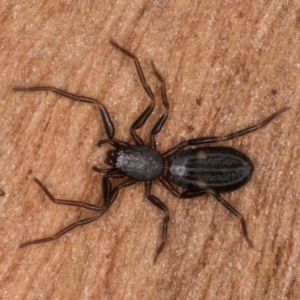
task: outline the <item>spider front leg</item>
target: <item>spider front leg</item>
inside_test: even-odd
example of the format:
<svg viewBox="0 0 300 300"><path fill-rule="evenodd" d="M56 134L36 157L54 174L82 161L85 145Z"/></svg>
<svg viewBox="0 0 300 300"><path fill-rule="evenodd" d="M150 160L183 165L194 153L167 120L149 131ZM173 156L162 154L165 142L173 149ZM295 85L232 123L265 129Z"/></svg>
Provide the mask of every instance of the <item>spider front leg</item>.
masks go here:
<svg viewBox="0 0 300 300"><path fill-rule="evenodd" d="M60 237L75 228L79 226L85 225L94 221L105 213L116 197L116 192L112 188L111 184L108 178L104 176L102 181L103 197L103 203L101 206L80 201L75 200L61 199L55 198L45 186L41 182L41 181L34 177L35 182L39 185L46 195L53 203L58 204L71 206L80 207L90 210L97 211L97 214L95 216L78 220L59 231L53 235L49 237L39 239L31 240L23 243L18 247L26 247L30 245L52 241Z"/></svg>
<svg viewBox="0 0 300 300"><path fill-rule="evenodd" d="M34 91L50 91L55 93L59 95L70 99L75 101L82 102L99 105L102 119L105 129L106 134L108 138L108 141L113 140L114 140L114 135L115 131L113 123L109 114L106 108L102 103L95 99L79 95L76 95L57 88L50 86L36 86L32 87L14 87L13 90L16 91L23 91L27 92Z"/></svg>

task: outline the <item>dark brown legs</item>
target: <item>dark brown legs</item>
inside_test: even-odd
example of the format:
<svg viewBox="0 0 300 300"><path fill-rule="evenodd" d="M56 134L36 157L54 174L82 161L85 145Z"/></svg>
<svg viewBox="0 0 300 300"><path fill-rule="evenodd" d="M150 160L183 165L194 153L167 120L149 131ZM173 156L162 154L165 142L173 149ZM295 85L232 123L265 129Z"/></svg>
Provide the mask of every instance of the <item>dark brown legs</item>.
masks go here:
<svg viewBox="0 0 300 300"><path fill-rule="evenodd" d="M115 130L112 122L108 112L104 105L102 103L95 99L83 96L73 94L57 88L49 86L37 86L33 87L14 87L13 90L16 91L26 91L24 92L33 91L50 91L62 96L66 97L75 101L88 103L95 104L99 105L102 118L107 136L109 140L113 139Z"/></svg>
<svg viewBox="0 0 300 300"><path fill-rule="evenodd" d="M283 108L276 112L271 115L261 122L261 123L254 125L248 127L224 136L219 136L203 137L199 138L189 139L180 143L176 146L170 149L164 153L163 154L165 158L169 157L180 150L181 149L187 146L192 146L210 143L221 141L225 141L230 140L257 130L263 127L269 123L276 117L282 113L290 109L290 107L283 107Z"/></svg>
<svg viewBox="0 0 300 300"><path fill-rule="evenodd" d="M133 59L136 69L139 78L143 88L152 102L136 120L132 125L130 131L131 131L131 135L133 139L137 145L142 145L144 144L143 140L139 137L135 131L143 126L143 125L151 114L155 106L155 97L150 87L147 83L142 69L140 63L138 59L135 55L119 45L115 42L111 40L110 43L119 50L126 55ZM162 101L165 109L165 113L161 116L153 128L151 132L150 139L150 145L153 149L156 146L154 136L155 134L159 133L168 116L169 105L167 99L165 83L162 77L156 69L154 64L155 63L151 62L154 73L157 78L160 82L161 86L161 91Z"/></svg>
<svg viewBox="0 0 300 300"><path fill-rule="evenodd" d="M167 236L168 225L170 217L168 208L167 207L160 199L155 196L150 194L151 184L151 182L145 182L145 189L146 195L148 199L153 204L162 211L163 211L165 215L163 223L162 234L162 241L160 245L157 249L156 254L154 259L153 264L155 264L159 255L162 251L164 247L166 242Z"/></svg>
<svg viewBox="0 0 300 300"><path fill-rule="evenodd" d="M128 180L123 182L112 188L111 184L109 180L109 175L103 177L102 183L103 199L103 205L96 205L80 201L74 200L59 199L54 197L44 185L36 178L34 178L35 181L40 187L51 201L56 204L66 205L70 206L81 207L90 210L96 211L97 213L95 216L78 220L64 228L52 236L44 238L28 241L21 244L20 247L25 247L30 245L52 241L58 238L77 227L85 225L94 221L105 213L109 207L113 202L116 198L120 189L133 184L137 181L133 180Z"/></svg>
<svg viewBox="0 0 300 300"><path fill-rule="evenodd" d="M40 239L32 240L21 244L20 247L25 247L34 244L51 241L56 239L75 228L92 222L104 214L116 198L120 189L133 184L137 181L129 179L112 188L109 178L118 178L125 177L116 170L110 169L100 169L94 165L93 170L105 174L102 181L103 199L103 205L98 205L90 204L85 202L73 200L59 199L55 198L43 184L36 178L34 178L35 181L53 203L57 204L81 207L89 210L93 210L97 212L95 216L79 220L67 226L52 236ZM132 146L128 143L114 138L114 126L107 110L102 103L95 99L83 96L73 94L57 88L49 86L36 86L32 87L16 87L12 89L15 91L23 91L27 92L36 91L50 91L75 101L99 105L102 119L105 128L107 139L98 142L98 147L107 142L116 148L128 147ZM135 144L139 145L144 144L143 140L137 135L136 130L143 126L146 121L151 114L155 106L155 97L150 87L147 83L138 58L133 54L113 41L111 41L111 44L126 55L133 59L139 79L144 89L151 101L150 104L136 120L132 125L130 131ZM155 135L160 132L168 116L169 105L167 98L165 83L162 77L157 70L153 62L151 62L154 74L160 82L162 102L166 112L160 117L154 126L150 134L150 146L156 149ZM165 244L167 233L167 227L169 219L169 213L167 207L155 196L150 194L151 182L146 182L146 196L153 204L165 213L164 223L162 233L162 242L157 251L154 261L155 263Z"/></svg>
<svg viewBox="0 0 300 300"><path fill-rule="evenodd" d="M250 247L253 248L253 242L249 239L247 229L245 220L243 216L229 203L218 193L216 191L210 190L207 192L215 197L214 198L218 201L230 212L236 217L240 220L243 232L243 234L247 241Z"/></svg>
<svg viewBox="0 0 300 300"><path fill-rule="evenodd" d="M56 239L75 228L92 222L104 214L114 199L112 193L111 185L108 179L105 176L102 183L103 191L103 204L100 206L79 201L73 200L58 199L54 197L44 185L36 178L34 178L35 181L40 187L51 201L56 204L67 205L71 206L82 207L86 209L91 210L97 211L97 213L94 217L84 218L86 219L81 219L69 225L58 232L52 236L44 238L32 240L21 244L20 247L25 247L30 245L35 244L51 241Z"/></svg>
<svg viewBox="0 0 300 300"><path fill-rule="evenodd" d="M245 220L243 216L228 202L217 192L213 190L209 189L206 190L183 192L179 197L183 199L187 199L196 197L201 196L205 194L209 194L211 195L220 203L231 213L240 220L243 232L243 234L247 241L250 247L253 247L253 242L249 239Z"/></svg>
<svg viewBox="0 0 300 300"><path fill-rule="evenodd" d="M247 241L249 245L249 246L253 248L253 242L249 239L245 220L243 216L229 203L217 192L213 190L209 189L198 190L194 191L186 191L181 193L175 189L169 181L162 177L160 180L165 187L175 196L182 199L188 199L197 197L202 196L206 194L209 194L213 196L219 202L230 212L236 217L240 220L243 232L243 234Z"/></svg>

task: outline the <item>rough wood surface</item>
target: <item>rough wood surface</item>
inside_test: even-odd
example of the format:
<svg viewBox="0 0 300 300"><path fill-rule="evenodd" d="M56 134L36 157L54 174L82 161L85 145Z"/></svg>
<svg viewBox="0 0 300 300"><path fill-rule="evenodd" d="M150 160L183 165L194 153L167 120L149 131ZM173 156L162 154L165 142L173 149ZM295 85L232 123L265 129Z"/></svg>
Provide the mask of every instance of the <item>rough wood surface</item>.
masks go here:
<svg viewBox="0 0 300 300"><path fill-rule="evenodd" d="M0 188L6 193L0 197L0 299L281 299L297 299L300 294L300 213L299 209L300 153L299 147L300 71L300 5L295 1L196 1L192 0L176 1L17 1L3 0L0 9L0 171ZM166 247L154 267L152 263L161 236L162 214L145 198L143 184L138 184L124 189L108 212L96 222L75 230L53 242L21 249L17 246L26 240L50 235L77 219L90 214L82 209L53 205L34 182L33 178L38 177L56 197L101 203L101 175L90 170L92 165L104 166L105 152L109 147L97 148L96 143L105 136L99 113L93 105L77 103L47 92L24 93L11 91L14 86L49 85L99 99L108 108L116 128L116 137L130 142L129 127L149 102L139 82L132 61L108 44L111 37L139 57L149 83L157 95L157 108L149 121L139 132L147 142L149 131L162 111L159 95L159 85L151 70L152 59L166 81L170 107L169 119L157 139L159 149L164 150L187 138L209 135L222 135L258 122L285 105L293 108L264 128L252 134L221 144L235 147L247 154L255 163L255 172L250 182L239 190L223 196L245 216L254 249L249 248L242 235L239 221L209 196L184 201L175 198L159 184L153 184L153 191L170 209L171 219Z"/></svg>

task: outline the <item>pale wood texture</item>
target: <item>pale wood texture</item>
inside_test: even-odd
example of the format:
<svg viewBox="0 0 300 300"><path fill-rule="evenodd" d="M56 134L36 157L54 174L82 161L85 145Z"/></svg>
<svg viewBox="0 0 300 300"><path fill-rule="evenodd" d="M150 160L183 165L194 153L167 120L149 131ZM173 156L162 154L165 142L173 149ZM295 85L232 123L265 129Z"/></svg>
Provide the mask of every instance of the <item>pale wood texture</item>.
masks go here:
<svg viewBox="0 0 300 300"><path fill-rule="evenodd" d="M300 153L299 148L300 42L300 7L298 1L190 1L17 1L2 0L0 8L0 140L0 187L7 193L0 198L0 299L281 299L297 299L300 294L300 213L299 209ZM96 142L105 136L99 113L93 105L77 103L47 92L24 93L11 91L14 86L49 85L99 99L108 108L116 128L116 137L130 142L129 127L149 102L140 84L132 61L108 44L111 37L139 57L149 83L159 98L159 85L152 72L150 61L153 60L166 81L170 107L169 118L158 138L158 149L165 150L186 138L227 133L258 122L285 105L293 107L266 127L254 133L223 144L236 147L250 156L256 166L253 178L245 187L223 196L245 216L254 249L249 248L242 235L239 221L209 196L184 201L175 198L159 184L154 184L153 191L170 209L171 219L166 247L154 267L152 263L161 236L162 214L144 197L144 187L141 183L122 190L117 200L105 215L94 223L75 230L54 242L19 249L18 245L26 240L50 235L77 219L89 214L82 209L53 205L34 182L32 177L38 177L56 197L101 203L101 175L90 170L92 165L104 166L105 151L110 147L96 148ZM158 106L150 120L139 132L147 142L149 130L163 110L158 100Z"/></svg>

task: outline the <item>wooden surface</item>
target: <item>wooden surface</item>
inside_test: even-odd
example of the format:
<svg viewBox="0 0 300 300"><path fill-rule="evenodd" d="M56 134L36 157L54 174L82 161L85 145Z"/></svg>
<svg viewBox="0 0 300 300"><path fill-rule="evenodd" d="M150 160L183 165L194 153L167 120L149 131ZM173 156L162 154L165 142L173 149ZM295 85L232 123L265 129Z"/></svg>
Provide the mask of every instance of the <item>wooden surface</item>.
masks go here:
<svg viewBox="0 0 300 300"><path fill-rule="evenodd" d="M298 299L300 292L300 219L299 202L300 152L299 148L300 68L300 6L294 1L139 1L17 1L3 0L0 9L0 140L0 187L6 194L0 198L0 299L282 299ZM245 217L254 249L249 248L242 234L239 221L209 196L186 200L176 199L157 182L152 190L169 208L171 216L167 244L156 264L152 264L161 237L162 213L145 198L143 184L137 184L121 191L117 200L105 215L95 222L73 231L53 242L19 249L19 244L30 239L48 236L79 218L91 214L83 209L53 205L32 179L38 177L56 197L102 203L101 175L90 170L93 165L104 166L105 151L110 147L96 148L96 142L106 136L98 111L93 105L78 103L46 92L24 93L11 91L14 86L50 85L76 93L99 99L109 111L116 128L116 137L130 142L129 127L149 102L140 84L132 61L108 44L111 37L139 57L147 79L159 99L159 85L152 72L150 61L154 61L166 82L170 108L169 118L157 139L158 149L164 151L185 139L208 135L222 135L258 122L285 105L293 107L262 130L221 145L233 146L244 152L253 160L255 171L251 180L244 188L222 195ZM139 133L148 142L149 131L163 110L158 100L157 110Z"/></svg>

